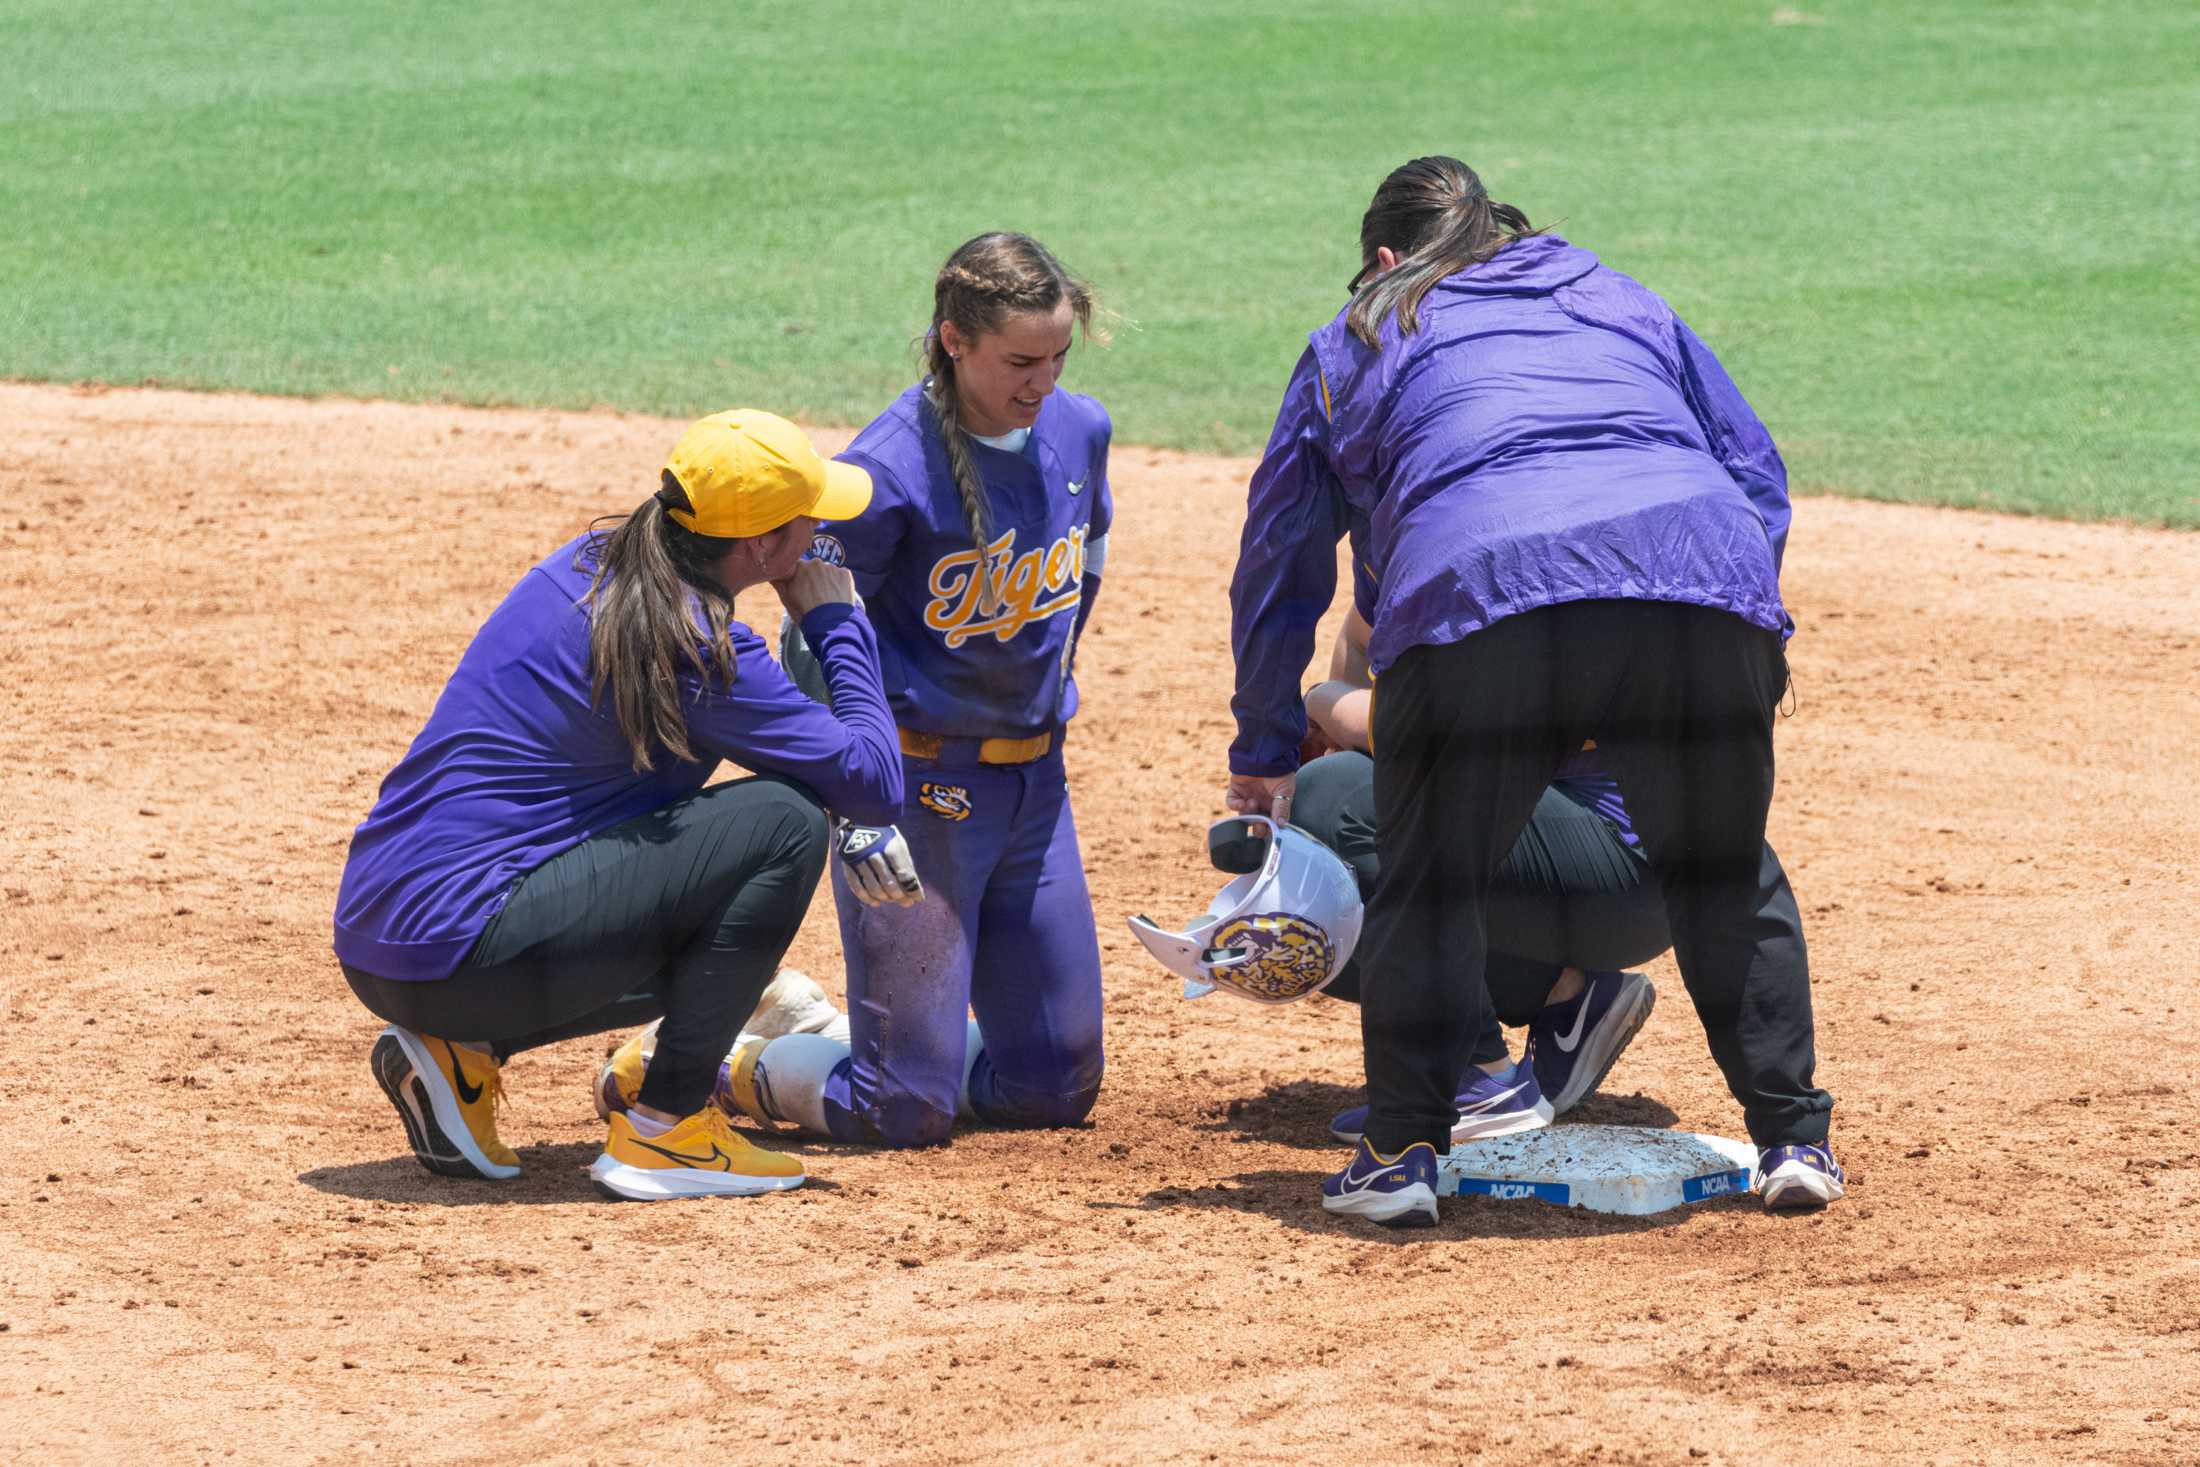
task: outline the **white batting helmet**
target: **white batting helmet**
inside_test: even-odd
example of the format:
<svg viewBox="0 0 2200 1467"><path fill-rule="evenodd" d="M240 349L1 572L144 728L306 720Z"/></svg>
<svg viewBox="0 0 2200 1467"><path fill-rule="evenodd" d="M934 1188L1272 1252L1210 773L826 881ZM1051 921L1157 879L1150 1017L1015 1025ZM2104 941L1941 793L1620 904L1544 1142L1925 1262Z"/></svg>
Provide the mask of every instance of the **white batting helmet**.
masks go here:
<svg viewBox="0 0 2200 1467"><path fill-rule="evenodd" d="M1246 826L1266 827L1266 853L1259 868L1233 878L1212 901L1205 916L1180 933L1165 931L1143 915L1130 918L1130 928L1150 953L1184 980L1184 997L1197 998L1219 989L1259 1003L1283 1003L1305 998L1328 985L1351 956L1362 928L1363 908L1353 876L1339 856L1302 831L1257 815L1220 821L1210 829L1210 845L1244 834Z"/></svg>

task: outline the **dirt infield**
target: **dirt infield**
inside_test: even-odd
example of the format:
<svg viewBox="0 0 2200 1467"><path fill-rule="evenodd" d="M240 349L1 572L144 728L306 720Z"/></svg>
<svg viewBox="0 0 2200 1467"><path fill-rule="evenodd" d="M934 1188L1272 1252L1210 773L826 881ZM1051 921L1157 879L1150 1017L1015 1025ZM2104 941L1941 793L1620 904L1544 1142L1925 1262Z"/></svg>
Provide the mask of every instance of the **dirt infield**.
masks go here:
<svg viewBox="0 0 2200 1467"><path fill-rule="evenodd" d="M365 1065L373 1028L328 954L331 899L348 836L478 622L525 567L592 517L642 497L677 427L654 419L0 386L0 812L0 998L14 1109L0 1151L0 1437L16 1460L744 1461L929 1463L1486 1460L1552 1462L2200 1461L2200 1042L2194 963L2200 815L2178 785L2200 750L2200 537L1815 499L1800 504L1788 569L1800 709L1783 727L1775 832L1810 921L1822 1061L1852 1200L1816 1218L1769 1220L1745 1198L1633 1221L1490 1200L1452 1204L1436 1233L1400 1239L1326 1221L1313 1188L1338 1154L1322 1122L1357 1095L1357 1022L1347 1006L1184 1005L1123 928L1129 912L1187 918L1213 893L1199 834L1218 806L1229 684L1224 592L1242 511L1243 462L1119 450L1110 578L1081 660L1089 697L1068 752L1107 960L1109 1080L1089 1130L968 1136L925 1156L803 1145L815 1184L783 1198L649 1208L605 1203L584 1177L601 1139L586 1093L603 1044L581 1041L515 1061L504 1128L528 1174L501 1188L421 1172ZM1656 1017L1583 1118L1739 1133L1669 962ZM837 992L840 971L824 900L792 957Z"/></svg>

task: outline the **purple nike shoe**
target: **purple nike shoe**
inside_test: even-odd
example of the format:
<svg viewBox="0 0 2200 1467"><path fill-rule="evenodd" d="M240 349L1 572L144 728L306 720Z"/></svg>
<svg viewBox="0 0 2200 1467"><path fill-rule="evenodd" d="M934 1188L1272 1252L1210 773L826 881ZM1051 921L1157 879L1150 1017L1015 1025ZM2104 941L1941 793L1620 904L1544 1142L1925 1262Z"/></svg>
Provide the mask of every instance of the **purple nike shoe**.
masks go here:
<svg viewBox="0 0 2200 1467"><path fill-rule="evenodd" d="M1323 1207L1332 1213L1360 1218L1386 1226L1429 1226L1438 1221L1438 1156L1430 1143L1416 1142L1390 1158L1375 1152L1363 1139L1358 1141L1345 1168L1327 1177L1322 1184Z"/></svg>
<svg viewBox="0 0 2200 1467"><path fill-rule="evenodd" d="M1597 1088L1649 1016L1655 1004L1655 988L1642 973L1596 972L1587 974L1584 989L1574 999L1542 1009L1529 1024L1527 1052L1542 1091L1555 1114L1564 1114Z"/></svg>
<svg viewBox="0 0 2200 1467"><path fill-rule="evenodd" d="M1827 1147L1820 1145L1783 1145L1760 1153L1758 1187L1763 1207L1768 1211L1801 1210L1820 1207L1845 1196L1845 1174Z"/></svg>
<svg viewBox="0 0 2200 1467"><path fill-rule="evenodd" d="M1506 1073L1494 1076L1470 1066L1455 1101L1458 1112L1451 1135L1453 1144L1548 1126L1555 1115L1552 1106L1544 1099L1529 1061L1522 1060ZM1350 1144L1361 1140L1367 1124L1368 1107L1359 1105L1332 1118L1331 1135Z"/></svg>

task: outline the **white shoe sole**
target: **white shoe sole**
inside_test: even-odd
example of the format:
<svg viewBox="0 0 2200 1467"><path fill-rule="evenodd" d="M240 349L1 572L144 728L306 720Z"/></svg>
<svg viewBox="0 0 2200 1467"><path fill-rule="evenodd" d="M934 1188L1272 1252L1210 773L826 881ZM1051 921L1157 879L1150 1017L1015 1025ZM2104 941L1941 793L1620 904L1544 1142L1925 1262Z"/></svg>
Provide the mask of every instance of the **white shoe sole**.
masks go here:
<svg viewBox="0 0 2200 1467"><path fill-rule="evenodd" d="M1531 1110L1502 1112L1497 1114L1461 1118L1454 1126L1450 1136L1454 1144L1508 1135L1549 1126L1554 1121L1554 1109L1547 1100L1539 1100Z"/></svg>
<svg viewBox="0 0 2200 1467"><path fill-rule="evenodd" d="M1620 1057L1650 1017L1655 1003L1655 989L1645 975L1629 972L1623 976L1622 992L1601 1024L1582 1039L1583 1051L1575 1066L1573 1080L1567 1091L1548 1097L1555 1114L1565 1114L1601 1085Z"/></svg>
<svg viewBox="0 0 2200 1467"><path fill-rule="evenodd" d="M446 1158L431 1157L434 1150L427 1138L438 1133L482 1179L505 1180L521 1175L521 1167L494 1163L480 1150L463 1118L457 1098L419 1036L397 1025L388 1025L377 1038L377 1048L385 1038L396 1042L412 1072L408 1084L398 1082L376 1065L377 1078L401 1116L421 1164L439 1175L463 1176ZM433 1125L421 1114L420 1101L425 1096Z"/></svg>
<svg viewBox="0 0 2200 1467"><path fill-rule="evenodd" d="M1496 1115L1461 1119L1453 1128L1451 1138L1452 1144L1507 1135L1551 1125L1555 1118L1554 1108L1546 1101L1540 1101L1533 1110L1506 1112ZM1348 1145L1356 1145L1362 1138L1362 1132L1348 1132L1332 1126L1330 1132L1333 1138Z"/></svg>
<svg viewBox="0 0 2200 1467"><path fill-rule="evenodd" d="M800 1187L807 1179L803 1174L784 1177L765 1177L697 1170L641 1168L622 1163L605 1152L590 1167L590 1176L600 1188L625 1200L648 1201L717 1196L753 1196Z"/></svg>
<svg viewBox="0 0 2200 1467"><path fill-rule="evenodd" d="M1340 1197L1323 1196L1323 1209L1335 1215L1354 1217L1384 1225L1428 1225L1438 1221L1438 1206L1434 1189L1418 1183L1396 1191L1355 1193Z"/></svg>
<svg viewBox="0 0 2200 1467"><path fill-rule="evenodd" d="M1761 1180L1759 1188L1763 1207L1768 1211L1807 1209L1826 1205L1845 1196L1845 1187L1842 1181L1801 1162L1791 1161L1783 1164Z"/></svg>

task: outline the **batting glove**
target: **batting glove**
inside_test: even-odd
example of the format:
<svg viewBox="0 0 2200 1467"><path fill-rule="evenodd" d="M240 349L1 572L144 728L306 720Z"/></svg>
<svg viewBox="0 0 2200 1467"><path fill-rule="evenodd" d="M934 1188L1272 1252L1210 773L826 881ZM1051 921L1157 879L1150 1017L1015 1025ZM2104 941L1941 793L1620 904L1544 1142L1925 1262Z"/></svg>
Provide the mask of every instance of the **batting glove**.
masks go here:
<svg viewBox="0 0 2200 1467"><path fill-rule="evenodd" d="M858 826L844 820L836 825L837 849L851 892L867 907L889 902L910 907L923 899L923 891L907 843L895 825L878 828Z"/></svg>

